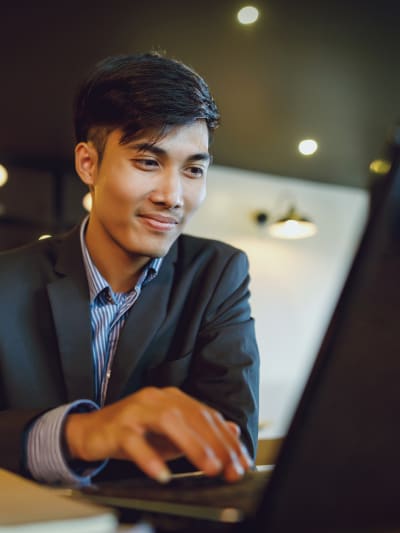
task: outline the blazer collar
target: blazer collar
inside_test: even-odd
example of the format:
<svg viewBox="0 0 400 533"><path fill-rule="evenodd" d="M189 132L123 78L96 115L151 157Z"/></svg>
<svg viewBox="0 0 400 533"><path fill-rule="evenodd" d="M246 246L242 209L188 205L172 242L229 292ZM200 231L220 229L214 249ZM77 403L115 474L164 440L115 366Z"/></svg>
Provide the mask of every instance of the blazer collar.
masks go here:
<svg viewBox="0 0 400 533"><path fill-rule="evenodd" d="M177 259L178 247L176 241L164 258L157 276L149 283L143 286L141 294L137 301L130 310L128 317L121 332L111 369L111 376L108 386L106 398L106 404L117 400L123 395L126 385L137 368L149 345L166 319L171 291L173 285L175 264Z"/></svg>
<svg viewBox="0 0 400 533"><path fill-rule="evenodd" d="M52 309L67 393L68 401L72 401L76 399L94 399L94 384L91 339L91 329L88 286L82 258L79 236L79 226L68 234L55 241L55 261L54 270L57 278L47 286L50 303Z"/></svg>

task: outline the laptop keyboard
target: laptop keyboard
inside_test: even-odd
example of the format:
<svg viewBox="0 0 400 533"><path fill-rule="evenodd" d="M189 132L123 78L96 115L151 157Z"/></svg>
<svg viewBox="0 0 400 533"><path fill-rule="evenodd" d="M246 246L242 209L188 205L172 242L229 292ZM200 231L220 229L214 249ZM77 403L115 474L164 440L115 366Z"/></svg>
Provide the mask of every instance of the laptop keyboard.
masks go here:
<svg viewBox="0 0 400 533"><path fill-rule="evenodd" d="M247 473L240 481L233 483L228 483L221 478L212 478L196 473L188 475L176 475L167 485L162 485L148 478L141 478L109 482L105 482L83 489L84 493L99 496L118 498L170 502L218 507L219 508L232 507L242 509L246 515L252 513L256 507L260 496L270 474L270 471L253 471Z"/></svg>

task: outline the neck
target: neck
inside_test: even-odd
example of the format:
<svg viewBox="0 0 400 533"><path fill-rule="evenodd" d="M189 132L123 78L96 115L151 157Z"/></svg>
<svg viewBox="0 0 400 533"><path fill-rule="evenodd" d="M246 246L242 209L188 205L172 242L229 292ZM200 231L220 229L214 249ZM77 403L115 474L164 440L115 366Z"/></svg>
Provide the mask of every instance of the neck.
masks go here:
<svg viewBox="0 0 400 533"><path fill-rule="evenodd" d="M89 218L85 236L85 242L92 260L101 274L108 283L114 292L126 292L132 289L136 284L143 268L150 258L130 253L122 248L119 244L108 235L101 226Z"/></svg>

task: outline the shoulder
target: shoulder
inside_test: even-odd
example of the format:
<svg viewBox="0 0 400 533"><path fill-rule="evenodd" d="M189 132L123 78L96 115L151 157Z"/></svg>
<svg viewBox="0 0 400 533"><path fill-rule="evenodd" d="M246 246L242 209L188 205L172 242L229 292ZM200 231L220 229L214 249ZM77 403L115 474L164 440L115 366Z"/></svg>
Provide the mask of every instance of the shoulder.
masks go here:
<svg viewBox="0 0 400 533"><path fill-rule="evenodd" d="M194 261L204 263L225 264L232 261L242 263L247 265L247 257L244 251L224 242L216 240L188 235L185 234L180 236L177 243L178 249L178 261L189 262Z"/></svg>
<svg viewBox="0 0 400 533"><path fill-rule="evenodd" d="M184 287L186 293L185 300L193 302L194 307L199 311L199 306L203 305L203 309L199 312L204 324L214 323L217 316L222 316L225 312L234 314L237 319L239 315L242 320L248 320L251 316L248 302L250 277L248 260L245 252L229 244L216 240L183 235L177 241L178 252L176 262L175 287ZM193 295L192 300L187 294Z"/></svg>
<svg viewBox="0 0 400 533"><path fill-rule="evenodd" d="M176 262L177 272L183 276L191 276L195 279L201 280L204 284L205 280L212 281L217 284L223 279L229 283L231 282L236 285L238 281L247 277L249 268L247 255L241 250L229 244L216 240L185 235L181 235L176 244Z"/></svg>
<svg viewBox="0 0 400 533"><path fill-rule="evenodd" d="M0 252L0 283L3 285L8 283L12 280L16 280L20 279L29 280L45 277L53 271L58 255L60 249L71 233L59 235L46 239L38 241L13 249Z"/></svg>
<svg viewBox="0 0 400 533"><path fill-rule="evenodd" d="M8 268L20 268L24 269L32 264L31 261L37 261L42 257L47 256L50 249L50 245L49 241L54 239L46 239L46 240L34 242L20 247L0 252L0 265L2 269L1 272L4 273L4 269Z"/></svg>

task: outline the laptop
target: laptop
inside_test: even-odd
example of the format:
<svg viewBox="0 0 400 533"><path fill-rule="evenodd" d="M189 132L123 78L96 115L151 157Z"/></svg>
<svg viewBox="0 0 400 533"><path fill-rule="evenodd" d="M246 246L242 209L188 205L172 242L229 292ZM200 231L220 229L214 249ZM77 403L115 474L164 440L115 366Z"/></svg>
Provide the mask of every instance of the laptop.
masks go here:
<svg viewBox="0 0 400 533"><path fill-rule="evenodd" d="M208 500L202 503L193 478L183 481L183 488L170 485L145 490L128 482L101 483L86 496L100 503L107 503L121 510L133 509L138 517L150 521L162 531L237 531L242 533L331 532L381 532L400 531L400 180L399 151L397 146L392 172L372 187L369 219L358 251L308 380L277 458L275 466L271 471L254 473L257 487L247 486L241 499L251 503L245 511L234 504L234 495L219 504L216 493L208 492ZM228 486L232 492L243 490L242 482ZM211 519L210 509L219 509L218 518ZM181 493L192 495L192 501L187 503ZM203 492L214 490L207 486ZM199 517L199 508L205 512Z"/></svg>

